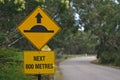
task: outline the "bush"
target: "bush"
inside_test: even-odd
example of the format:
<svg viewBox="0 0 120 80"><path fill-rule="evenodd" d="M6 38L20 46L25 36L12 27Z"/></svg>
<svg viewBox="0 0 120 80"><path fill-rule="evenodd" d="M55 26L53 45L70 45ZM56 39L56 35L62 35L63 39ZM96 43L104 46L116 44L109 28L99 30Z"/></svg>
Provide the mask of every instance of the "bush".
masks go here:
<svg viewBox="0 0 120 80"><path fill-rule="evenodd" d="M110 64L118 66L120 66L120 55L119 51L113 51L115 52L110 51L112 52L105 52L101 54L100 58L100 62L103 64Z"/></svg>
<svg viewBox="0 0 120 80"><path fill-rule="evenodd" d="M18 65L20 66L16 65L4 64L5 65L2 64L3 67L1 67L0 72L0 80L28 80L28 77L27 76L23 74L23 71L22 66Z"/></svg>
<svg viewBox="0 0 120 80"><path fill-rule="evenodd" d="M18 50L14 48L0 48L0 80L33 80L29 78L32 76L26 76L23 72L23 56L22 52L18 52Z"/></svg>
<svg viewBox="0 0 120 80"><path fill-rule="evenodd" d="M113 64L115 61L116 57L116 53L110 52L105 52L101 54L100 58L100 62L104 64Z"/></svg>
<svg viewBox="0 0 120 80"><path fill-rule="evenodd" d="M116 57L115 64L116 66L120 66L120 55L119 53Z"/></svg>

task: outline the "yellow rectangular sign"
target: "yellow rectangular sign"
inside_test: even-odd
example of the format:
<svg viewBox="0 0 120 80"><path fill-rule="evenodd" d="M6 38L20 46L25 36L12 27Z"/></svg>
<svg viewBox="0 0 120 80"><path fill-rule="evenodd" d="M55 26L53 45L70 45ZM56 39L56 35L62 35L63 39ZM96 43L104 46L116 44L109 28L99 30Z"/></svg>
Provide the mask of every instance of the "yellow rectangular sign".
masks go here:
<svg viewBox="0 0 120 80"><path fill-rule="evenodd" d="M24 73L27 74L54 74L55 72L55 56L54 51L24 51Z"/></svg>

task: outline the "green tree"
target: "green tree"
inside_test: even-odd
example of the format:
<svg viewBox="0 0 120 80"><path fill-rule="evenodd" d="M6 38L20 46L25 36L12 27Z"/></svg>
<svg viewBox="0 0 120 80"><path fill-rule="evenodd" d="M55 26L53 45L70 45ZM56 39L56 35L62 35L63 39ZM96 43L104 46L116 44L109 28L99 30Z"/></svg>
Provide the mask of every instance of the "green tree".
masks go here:
<svg viewBox="0 0 120 80"><path fill-rule="evenodd" d="M0 0L0 14L1 12L0 17L1 17L0 22L0 31L1 29L0 34L0 46L7 46L9 42L10 44L11 40L14 40L12 39L17 37L16 32L17 34L15 27L19 21L20 20L20 16L19 16L21 12L24 8L24 1L10 0Z"/></svg>
<svg viewBox="0 0 120 80"><path fill-rule="evenodd" d="M119 31L120 29L119 24L120 26L119 22L120 18L119 13L120 12L119 7L120 7L119 3L117 3L113 0L96 0L98 1L92 0L80 0L80 1L78 0L74 1L70 0L73 2L75 9L75 10L80 16L81 21L81 25L83 25L85 29L85 31L91 31L91 33L97 36L97 39L96 48L95 48L98 55L98 58L102 61L100 62L104 62L103 57L107 60L107 57L114 56L109 59L108 58L108 63L113 62L111 63L115 63L115 61L117 61L115 57L118 56L119 56L119 50L120 46L118 40L120 39L119 33L120 35ZM103 55L107 55L106 57ZM107 62L106 60L105 62ZM112 54L113 53L115 54Z"/></svg>

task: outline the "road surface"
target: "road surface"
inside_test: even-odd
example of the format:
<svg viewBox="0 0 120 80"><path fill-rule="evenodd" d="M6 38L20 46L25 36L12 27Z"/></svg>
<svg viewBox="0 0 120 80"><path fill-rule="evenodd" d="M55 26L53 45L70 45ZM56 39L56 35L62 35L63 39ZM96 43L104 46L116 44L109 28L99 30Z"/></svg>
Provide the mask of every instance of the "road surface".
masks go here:
<svg viewBox="0 0 120 80"><path fill-rule="evenodd" d="M60 63L60 68L64 78L64 80L120 80L120 71L119 69L115 69L110 67L108 67L97 65L91 63L89 62L95 59L95 57L93 56L91 57L83 57L75 58L67 60L64 61Z"/></svg>

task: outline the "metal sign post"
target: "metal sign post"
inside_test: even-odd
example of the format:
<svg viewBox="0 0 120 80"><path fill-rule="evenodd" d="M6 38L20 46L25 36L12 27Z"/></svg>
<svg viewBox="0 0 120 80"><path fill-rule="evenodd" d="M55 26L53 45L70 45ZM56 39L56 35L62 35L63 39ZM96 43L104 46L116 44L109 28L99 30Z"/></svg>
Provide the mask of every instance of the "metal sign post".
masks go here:
<svg viewBox="0 0 120 80"><path fill-rule="evenodd" d="M39 73L38 78L38 80L41 80L41 75Z"/></svg>

